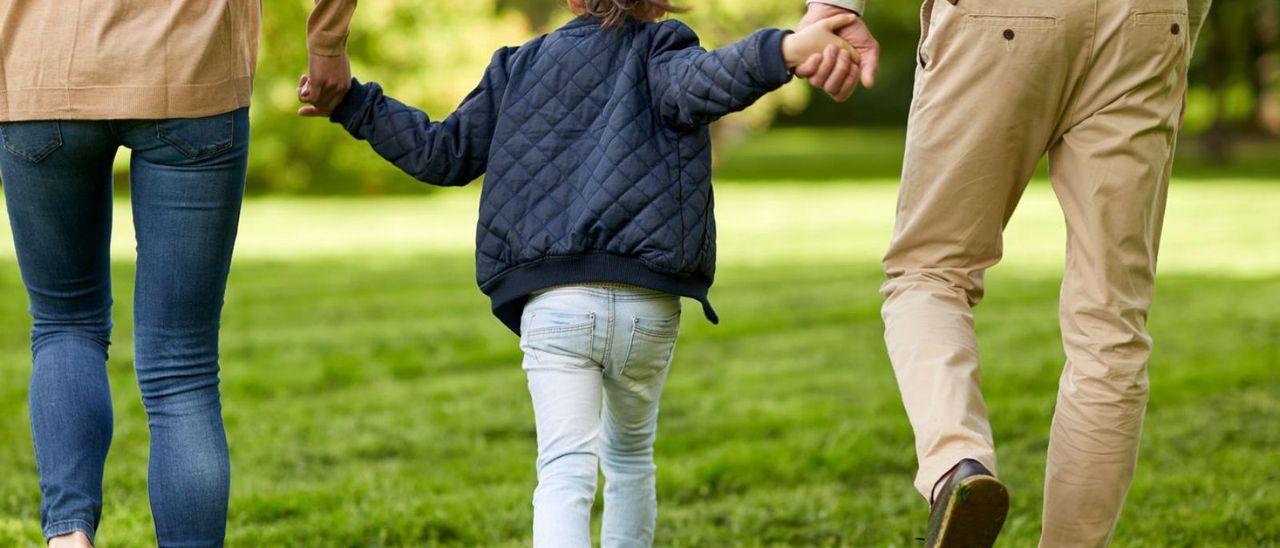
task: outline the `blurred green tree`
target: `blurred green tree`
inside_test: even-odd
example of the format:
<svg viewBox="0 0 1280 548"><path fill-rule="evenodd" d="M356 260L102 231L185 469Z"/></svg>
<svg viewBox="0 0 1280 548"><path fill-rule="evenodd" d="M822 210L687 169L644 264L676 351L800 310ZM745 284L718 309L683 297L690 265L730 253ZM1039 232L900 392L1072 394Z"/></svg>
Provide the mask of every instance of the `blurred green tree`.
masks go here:
<svg viewBox="0 0 1280 548"><path fill-rule="evenodd" d="M396 97L420 107L435 116L445 116L477 83L494 50L504 45L521 43L533 34L527 20L519 14L499 11L495 0L418 0L361 3L354 22L349 47L353 62L353 73L363 80L378 80ZM329 123L296 117L296 88L300 75L306 70L305 23L312 1L306 0L264 2L264 37L253 114L254 149L250 167L250 187L256 191L289 192L379 193L414 190L406 177Z"/></svg>
<svg viewBox="0 0 1280 548"><path fill-rule="evenodd" d="M518 45L572 17L564 3L526 0L399 0L392 2L362 3L356 14L349 46L356 77L381 82L393 95L436 116L446 116L478 82L495 49L505 45ZM305 24L311 0L290 0L265 3L264 46L260 63L253 115L254 150L250 168L250 186L255 192L377 193L413 191L404 176L328 124L296 117L295 85L306 67ZM697 29L708 47L718 46L763 26L791 26L800 17L803 3L793 0L766 0L747 4L736 0L707 0L682 17ZM729 118L716 130L725 136L767 126L778 111L799 112L806 104L809 93L800 82L768 97L749 111Z"/></svg>
<svg viewBox="0 0 1280 548"><path fill-rule="evenodd" d="M495 48L520 44L572 17L563 0L394 0L362 3L356 15L350 43L354 71L358 78L382 82L392 94L437 116L444 116L476 85ZM347 193L424 192L427 186L410 184L407 178L327 123L297 118L295 92L298 76L306 69L305 22L313 0L278 0L265 3L264 41L253 113L255 143L250 168L250 187L254 192L311 193ZM1280 135L1280 3L1275 0L1219 0L1208 22L1192 72L1193 85L1187 120L1188 131L1204 134L1214 157L1225 158L1238 135ZM880 76L875 90L859 90L851 104L838 105L797 81L746 112L726 119L715 128L720 144L775 123L790 125L904 125L910 100L920 22L917 2L873 1L867 18L883 49ZM691 11L678 16L698 31L707 47L723 45L762 26L793 27L805 9L802 0L685 0Z"/></svg>
<svg viewBox="0 0 1280 548"><path fill-rule="evenodd" d="M1234 144L1257 136L1274 137L1280 134L1280 3L1275 0L1218 0L1214 4L1205 26L1196 61L1192 68L1192 87L1185 129L1193 133L1202 133L1201 143L1208 158L1221 165L1229 159Z"/></svg>

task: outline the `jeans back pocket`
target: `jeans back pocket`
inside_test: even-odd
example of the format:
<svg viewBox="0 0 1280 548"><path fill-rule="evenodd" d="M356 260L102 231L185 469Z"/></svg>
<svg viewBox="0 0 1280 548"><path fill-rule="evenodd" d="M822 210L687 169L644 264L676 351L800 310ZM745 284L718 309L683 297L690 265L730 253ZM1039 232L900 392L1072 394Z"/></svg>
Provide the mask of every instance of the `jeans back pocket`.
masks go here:
<svg viewBox="0 0 1280 548"><path fill-rule="evenodd" d="M235 112L230 112L209 117L189 119L170 119L158 121L156 125L156 135L158 139L171 146L192 160L202 160L214 157L232 149L234 145L235 123Z"/></svg>
<svg viewBox="0 0 1280 548"><path fill-rule="evenodd" d="M574 312L539 307L527 311L522 322L521 347L523 351L532 356L540 363L548 359L576 361L592 359L594 353L596 317L594 313Z"/></svg>
<svg viewBox="0 0 1280 548"><path fill-rule="evenodd" d="M0 123L0 140L5 150L14 155L25 159L33 163L39 163L61 148L63 144L60 121L31 121L29 122L12 122Z"/></svg>
<svg viewBox="0 0 1280 548"><path fill-rule="evenodd" d="M639 317L633 318L629 347L622 368L621 375L629 380L642 382L653 378L662 373L670 366L679 330L680 320L680 312L668 318L649 318Z"/></svg>

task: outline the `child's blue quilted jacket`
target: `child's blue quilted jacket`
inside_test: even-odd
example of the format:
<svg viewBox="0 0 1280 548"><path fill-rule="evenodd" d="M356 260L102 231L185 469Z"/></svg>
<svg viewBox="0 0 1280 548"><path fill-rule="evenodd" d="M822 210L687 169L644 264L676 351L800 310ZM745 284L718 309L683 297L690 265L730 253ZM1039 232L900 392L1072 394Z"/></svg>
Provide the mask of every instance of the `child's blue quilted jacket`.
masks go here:
<svg viewBox="0 0 1280 548"><path fill-rule="evenodd" d="M367 140L379 154L419 180L438 185L461 186L485 175L477 234L477 277L481 290L491 297L494 315L519 334L522 308L532 292L559 285L594 282L623 283L698 299L711 322L719 322L707 296L715 271L715 229L711 177L710 121L744 108L791 79L780 50L785 31L764 29L728 47L707 52L691 29L675 20L602 29L599 20L584 16L521 47L498 50L481 83L452 115L436 123L421 111L385 96L378 85L357 83L331 117L357 138Z"/></svg>

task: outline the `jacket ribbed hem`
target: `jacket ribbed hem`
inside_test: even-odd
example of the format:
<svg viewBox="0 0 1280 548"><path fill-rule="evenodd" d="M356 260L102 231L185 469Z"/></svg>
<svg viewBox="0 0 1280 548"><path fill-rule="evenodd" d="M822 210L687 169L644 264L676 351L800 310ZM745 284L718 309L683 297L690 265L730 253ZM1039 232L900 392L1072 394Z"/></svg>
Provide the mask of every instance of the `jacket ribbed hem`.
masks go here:
<svg viewBox="0 0 1280 548"><path fill-rule="evenodd" d="M481 290L491 298L493 314L516 334L520 334L523 309L531 294L544 289L571 284L594 283L620 283L694 299L701 303L705 315L712 324L719 324L719 319L708 298L711 280L702 274L680 275L662 272L652 269L636 258L603 253L592 253L579 255L546 258L511 269L483 284Z"/></svg>
<svg viewBox="0 0 1280 548"><path fill-rule="evenodd" d="M61 120L184 119L206 117L233 111L250 105L253 87L253 76L244 76L213 84L169 86L125 86L30 88L0 90L0 122L44 120Z"/></svg>

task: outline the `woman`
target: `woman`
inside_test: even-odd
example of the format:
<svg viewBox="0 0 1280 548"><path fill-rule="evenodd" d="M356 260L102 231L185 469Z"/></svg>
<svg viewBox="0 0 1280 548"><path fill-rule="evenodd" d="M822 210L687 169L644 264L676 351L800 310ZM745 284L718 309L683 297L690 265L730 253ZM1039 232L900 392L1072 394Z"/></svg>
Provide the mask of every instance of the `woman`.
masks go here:
<svg viewBox="0 0 1280 548"><path fill-rule="evenodd" d="M218 388L218 333L224 293L243 194L249 135L248 113L260 31L259 0L82 1L77 4L15 0L0 5L0 169L18 260L33 316L30 412L42 496L41 527L51 546L91 546L102 511L102 472L112 433L112 409L105 366L111 330L110 244L113 158L121 146L131 149L131 195L137 242L134 362L150 428L149 495L160 546L219 546L223 543L229 491L229 461ZM319 87L321 108L339 100L349 79L344 37L356 0L317 0L308 35L313 79Z"/></svg>

